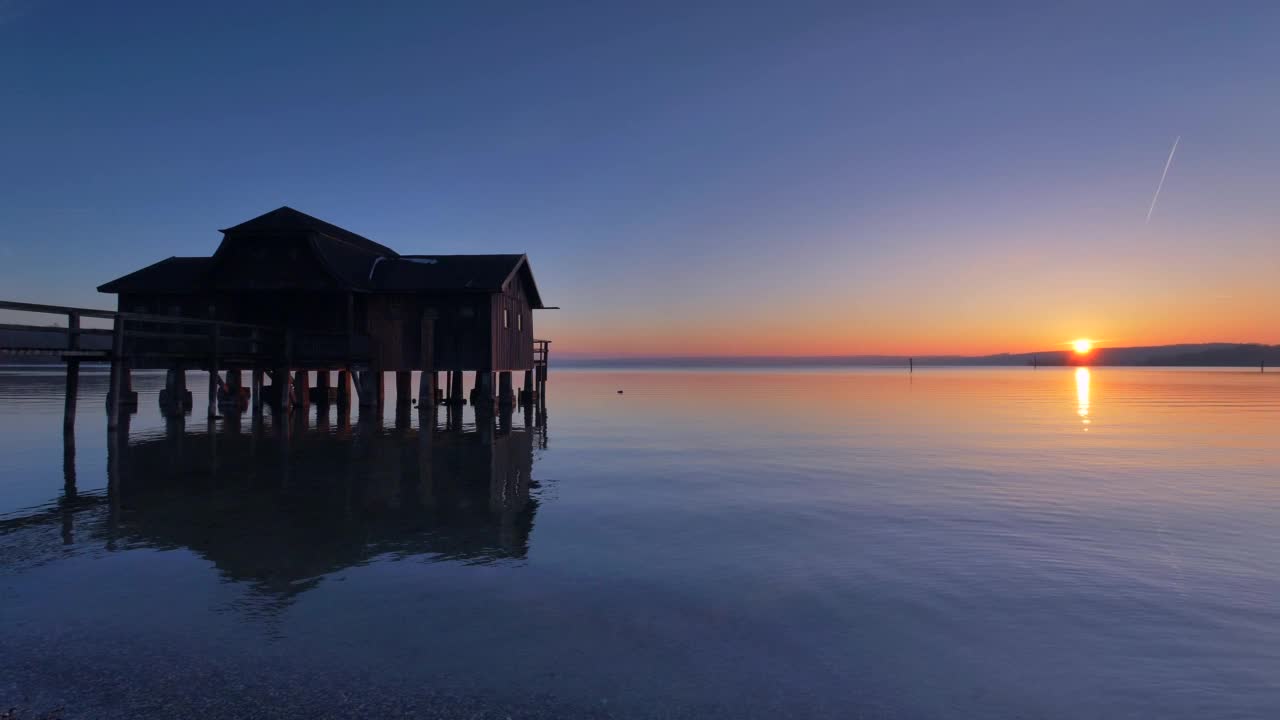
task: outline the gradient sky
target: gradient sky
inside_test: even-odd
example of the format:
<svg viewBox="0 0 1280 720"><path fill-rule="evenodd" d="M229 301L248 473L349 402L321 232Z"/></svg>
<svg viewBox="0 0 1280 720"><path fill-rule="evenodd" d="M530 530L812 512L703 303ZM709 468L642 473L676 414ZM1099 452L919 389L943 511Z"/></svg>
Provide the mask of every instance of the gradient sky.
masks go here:
<svg viewBox="0 0 1280 720"><path fill-rule="evenodd" d="M107 306L93 286L168 255L208 255L226 227L286 203L406 252L528 252L546 300L565 309L539 314L536 328L559 352L596 355L966 353L1054 349L1080 335L1119 345L1206 341L1280 341L1280 3L1060 3L857 5L848 2L578 3L93 2L0 0L0 298ZM1171 144L1183 138L1150 225L1144 219Z"/></svg>

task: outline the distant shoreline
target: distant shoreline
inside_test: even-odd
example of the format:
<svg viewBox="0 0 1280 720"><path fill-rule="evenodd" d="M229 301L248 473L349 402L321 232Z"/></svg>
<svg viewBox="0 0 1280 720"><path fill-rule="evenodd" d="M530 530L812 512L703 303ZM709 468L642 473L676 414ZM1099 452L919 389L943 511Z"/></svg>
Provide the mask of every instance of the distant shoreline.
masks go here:
<svg viewBox="0 0 1280 720"><path fill-rule="evenodd" d="M1201 343L1154 346L1095 348L1092 352L1080 355L1067 350L976 356L946 355L915 356L877 355L825 356L717 356L577 357L551 354L551 367L570 368L673 368L686 369L709 368L905 368L911 363L917 368L940 367L1046 367L1077 366L1104 367L1169 367L1280 368L1280 345L1237 343ZM0 367L28 366L32 367L61 366L62 362L56 354L0 353Z"/></svg>

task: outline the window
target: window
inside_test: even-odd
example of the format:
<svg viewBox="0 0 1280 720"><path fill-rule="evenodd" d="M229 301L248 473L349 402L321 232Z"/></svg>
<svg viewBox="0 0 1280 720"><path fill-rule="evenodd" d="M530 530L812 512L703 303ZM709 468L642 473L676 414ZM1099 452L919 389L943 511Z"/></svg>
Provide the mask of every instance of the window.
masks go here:
<svg viewBox="0 0 1280 720"><path fill-rule="evenodd" d="M523 313L517 313L517 330L522 332L522 325Z"/></svg>
<svg viewBox="0 0 1280 720"><path fill-rule="evenodd" d="M509 310L505 308L503 310L503 325L504 329L509 328Z"/></svg>

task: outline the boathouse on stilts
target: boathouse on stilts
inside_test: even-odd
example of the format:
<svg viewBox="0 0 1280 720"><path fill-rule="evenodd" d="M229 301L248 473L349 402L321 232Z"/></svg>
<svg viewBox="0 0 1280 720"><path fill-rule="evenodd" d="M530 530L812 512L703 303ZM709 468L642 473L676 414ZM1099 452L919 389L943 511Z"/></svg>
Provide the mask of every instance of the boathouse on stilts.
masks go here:
<svg viewBox="0 0 1280 720"><path fill-rule="evenodd" d="M421 371L418 404L463 403L462 372L476 373L471 399L479 407L535 401L545 390L547 341L534 340L533 310L545 308L526 255L404 255L365 237L285 206L224 230L221 244L211 257L171 257L100 286L98 291L117 295L119 313L213 321L225 332L219 347L206 347L208 342L185 343L161 332L151 339L142 328L124 350L131 367L160 367L171 370L166 401L174 404L188 401L181 377L188 368L206 369L210 374L210 415L217 413L213 398L242 395L242 371L250 371L255 409L265 400L282 409L314 400L348 402L353 379L361 406L382 406L385 372L395 372L398 402L408 404L412 394L411 371ZM317 371L317 389L308 388L308 371ZM517 396L512 373L523 373ZM337 388L329 387L330 371L337 371Z"/></svg>
<svg viewBox="0 0 1280 720"><path fill-rule="evenodd" d="M384 372L395 372L397 404L407 408L412 402L412 371L420 371L418 407L464 403L463 372L475 373L471 401L485 412L519 403L544 407L548 341L535 339L533 311L545 308L526 255L403 255L379 243L293 209L283 207L227 229L217 250L209 257L171 257L100 286L98 291L117 295L117 312L0 301L1 310L65 315L68 327L0 326L0 345L8 351L59 351L68 368L68 426L72 422L77 369L81 361L110 361L112 370L108 400L109 429L137 398L130 388L131 369L169 370L161 404L164 411L184 413L191 405L184 381L188 370L208 371L210 418L229 403L238 413L250 400L256 413L266 404L284 412L313 402L351 405L353 383L360 407L381 408L384 397ZM80 327L81 318L112 321L110 329ZM246 370L251 376L251 390L242 386ZM308 388L311 371L315 371L317 388ZM522 375L518 392L512 374Z"/></svg>

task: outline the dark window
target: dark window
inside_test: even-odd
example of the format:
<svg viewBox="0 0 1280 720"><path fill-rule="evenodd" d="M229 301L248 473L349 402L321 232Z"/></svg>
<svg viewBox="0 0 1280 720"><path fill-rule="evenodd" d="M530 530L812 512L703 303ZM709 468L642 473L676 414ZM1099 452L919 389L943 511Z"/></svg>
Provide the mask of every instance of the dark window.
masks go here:
<svg viewBox="0 0 1280 720"><path fill-rule="evenodd" d="M503 325L504 329L509 327L509 312L505 307L503 310Z"/></svg>
<svg viewBox="0 0 1280 720"><path fill-rule="evenodd" d="M523 313L517 313L517 330L522 332L522 325Z"/></svg>

